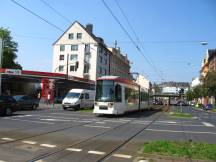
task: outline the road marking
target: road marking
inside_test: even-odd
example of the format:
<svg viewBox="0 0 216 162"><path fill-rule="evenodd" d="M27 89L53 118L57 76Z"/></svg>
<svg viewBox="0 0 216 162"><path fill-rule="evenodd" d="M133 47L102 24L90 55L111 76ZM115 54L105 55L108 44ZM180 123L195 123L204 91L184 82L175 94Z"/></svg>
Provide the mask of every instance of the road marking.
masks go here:
<svg viewBox="0 0 216 162"><path fill-rule="evenodd" d="M133 157L131 155L119 154L115 154L112 156L122 158L126 158L129 159Z"/></svg>
<svg viewBox="0 0 216 162"><path fill-rule="evenodd" d="M72 120L68 120L58 119L41 119L39 120L46 121L63 121L64 122L65 121L70 122Z"/></svg>
<svg viewBox="0 0 216 162"><path fill-rule="evenodd" d="M0 162L5 162L7 161L0 160Z"/></svg>
<svg viewBox="0 0 216 162"><path fill-rule="evenodd" d="M34 115L34 116L39 117L43 118L41 117L54 118L60 119L71 120L75 120L79 118L75 118L71 117L73 118L63 117L58 117L54 116L40 115Z"/></svg>
<svg viewBox="0 0 216 162"><path fill-rule="evenodd" d="M83 149L72 148L68 148L65 150L77 152L81 152L82 150Z"/></svg>
<svg viewBox="0 0 216 162"><path fill-rule="evenodd" d="M52 148L55 148L56 146L57 145L45 144L40 144L40 146Z"/></svg>
<svg viewBox="0 0 216 162"><path fill-rule="evenodd" d="M149 162L149 160L140 160L137 162Z"/></svg>
<svg viewBox="0 0 216 162"><path fill-rule="evenodd" d="M1 138L2 140L9 141L14 141L14 139L5 137L6 138Z"/></svg>
<svg viewBox="0 0 216 162"><path fill-rule="evenodd" d="M11 119L9 120L22 121L35 123L48 124L55 124L51 122L47 122L35 121L29 120L15 119Z"/></svg>
<svg viewBox="0 0 216 162"><path fill-rule="evenodd" d="M101 126L89 125L85 125L83 126L88 127L99 128L103 128L108 129L112 127L109 127Z"/></svg>
<svg viewBox="0 0 216 162"><path fill-rule="evenodd" d="M163 123L176 124L178 122L172 121L157 121L155 122Z"/></svg>
<svg viewBox="0 0 216 162"><path fill-rule="evenodd" d="M210 123L206 122L202 122L205 126L210 127L214 127L214 125Z"/></svg>
<svg viewBox="0 0 216 162"><path fill-rule="evenodd" d="M24 143L33 145L37 143L38 142L32 141L21 141Z"/></svg>
<svg viewBox="0 0 216 162"><path fill-rule="evenodd" d="M43 160L36 160L38 161L34 161L37 162L46 162Z"/></svg>
<svg viewBox="0 0 216 162"><path fill-rule="evenodd" d="M105 124L107 122L94 122L97 124Z"/></svg>
<svg viewBox="0 0 216 162"><path fill-rule="evenodd" d="M106 152L95 151L88 151L89 154L91 154L104 155L105 153Z"/></svg>
<svg viewBox="0 0 216 162"><path fill-rule="evenodd" d="M72 114L58 113L50 113L53 114L61 115L72 116L87 116L90 117L88 116L92 117L92 115L84 115L76 114Z"/></svg>
<svg viewBox="0 0 216 162"><path fill-rule="evenodd" d="M211 134L215 135L216 133L216 132L203 132L189 131L180 131L166 130L152 129L145 129L148 131L154 131L158 132L156 131L161 132L166 132L179 133L186 133L199 134Z"/></svg>

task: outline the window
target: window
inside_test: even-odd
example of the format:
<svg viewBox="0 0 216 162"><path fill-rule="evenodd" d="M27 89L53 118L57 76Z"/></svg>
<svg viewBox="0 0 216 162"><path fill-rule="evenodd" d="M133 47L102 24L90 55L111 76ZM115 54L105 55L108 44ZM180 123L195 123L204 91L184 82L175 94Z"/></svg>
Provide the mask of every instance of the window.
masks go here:
<svg viewBox="0 0 216 162"><path fill-rule="evenodd" d="M77 39L82 39L82 33L77 33Z"/></svg>
<svg viewBox="0 0 216 162"><path fill-rule="evenodd" d="M99 67L99 74L102 74L102 69L103 68Z"/></svg>
<svg viewBox="0 0 216 162"><path fill-rule="evenodd" d="M91 55L89 54L85 54L84 61L87 63L91 62L90 61L90 59Z"/></svg>
<svg viewBox="0 0 216 162"><path fill-rule="evenodd" d="M107 65L107 59L105 59L105 65Z"/></svg>
<svg viewBox="0 0 216 162"><path fill-rule="evenodd" d="M60 45L60 51L65 51L65 46L64 45Z"/></svg>
<svg viewBox="0 0 216 162"><path fill-rule="evenodd" d="M89 99L89 94L87 93L85 93L85 99Z"/></svg>
<svg viewBox="0 0 216 162"><path fill-rule="evenodd" d="M103 60L102 56L99 56L99 60L101 64Z"/></svg>
<svg viewBox="0 0 216 162"><path fill-rule="evenodd" d="M65 71L64 70L64 66L59 66L59 72Z"/></svg>
<svg viewBox="0 0 216 162"><path fill-rule="evenodd" d="M78 45L71 45L71 51L77 51L78 49Z"/></svg>
<svg viewBox="0 0 216 162"><path fill-rule="evenodd" d="M59 58L59 60L64 60L64 55L60 55Z"/></svg>
<svg viewBox="0 0 216 162"><path fill-rule="evenodd" d="M70 67L70 71L77 71L77 69L75 65L71 65Z"/></svg>
<svg viewBox="0 0 216 162"><path fill-rule="evenodd" d="M74 38L74 34L72 33L71 32L68 36L68 39L73 39Z"/></svg>
<svg viewBox="0 0 216 162"><path fill-rule="evenodd" d="M104 69L104 75L108 74L107 73L107 71L108 70Z"/></svg>
<svg viewBox="0 0 216 162"><path fill-rule="evenodd" d="M76 54L74 54L70 56L70 60L73 61L77 61L78 59L78 55Z"/></svg>
<svg viewBox="0 0 216 162"><path fill-rule="evenodd" d="M121 85L117 84L116 86L115 84L115 101L117 102L121 102L122 100L122 95L121 88L122 90Z"/></svg>
<svg viewBox="0 0 216 162"><path fill-rule="evenodd" d="M85 64L84 67L84 73L89 73L90 66L88 65L90 64Z"/></svg>
<svg viewBox="0 0 216 162"><path fill-rule="evenodd" d="M85 51L86 53L90 53L90 44L85 44Z"/></svg>

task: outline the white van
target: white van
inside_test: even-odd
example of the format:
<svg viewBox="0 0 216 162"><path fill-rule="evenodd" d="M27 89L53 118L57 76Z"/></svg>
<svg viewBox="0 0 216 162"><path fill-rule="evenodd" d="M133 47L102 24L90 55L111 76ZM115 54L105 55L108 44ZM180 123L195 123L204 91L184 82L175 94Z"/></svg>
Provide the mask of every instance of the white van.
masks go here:
<svg viewBox="0 0 216 162"><path fill-rule="evenodd" d="M93 108L94 106L95 90L78 89L71 89L67 94L65 98L63 99L62 104L63 109L65 110L69 108L73 108L75 110L82 108Z"/></svg>

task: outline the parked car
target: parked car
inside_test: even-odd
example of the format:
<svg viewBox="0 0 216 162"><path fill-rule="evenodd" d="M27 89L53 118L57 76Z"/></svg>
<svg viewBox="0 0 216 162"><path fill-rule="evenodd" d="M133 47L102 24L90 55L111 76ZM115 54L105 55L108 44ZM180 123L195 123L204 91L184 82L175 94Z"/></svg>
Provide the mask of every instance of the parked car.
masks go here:
<svg viewBox="0 0 216 162"><path fill-rule="evenodd" d="M36 109L39 105L39 100L30 96L26 95L15 95L17 96L13 96L13 97L17 102L20 109L29 109L27 108Z"/></svg>
<svg viewBox="0 0 216 162"><path fill-rule="evenodd" d="M13 114L12 113L18 110L18 105L16 101L13 97L9 96L0 96L0 115L5 115L9 116Z"/></svg>
<svg viewBox="0 0 216 162"><path fill-rule="evenodd" d="M207 104L205 105L204 106L203 104L202 109L207 111L208 110L212 110L214 108L212 104Z"/></svg>

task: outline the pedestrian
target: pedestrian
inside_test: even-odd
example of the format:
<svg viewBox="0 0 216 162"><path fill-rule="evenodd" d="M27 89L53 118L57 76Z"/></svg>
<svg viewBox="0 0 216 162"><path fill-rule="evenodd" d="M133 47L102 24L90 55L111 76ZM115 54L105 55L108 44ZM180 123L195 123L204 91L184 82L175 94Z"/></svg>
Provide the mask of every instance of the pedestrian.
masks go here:
<svg viewBox="0 0 216 162"><path fill-rule="evenodd" d="M48 93L47 98L47 104L50 104L50 93Z"/></svg>

